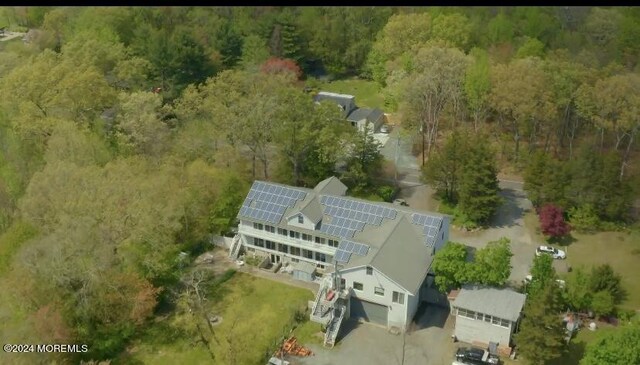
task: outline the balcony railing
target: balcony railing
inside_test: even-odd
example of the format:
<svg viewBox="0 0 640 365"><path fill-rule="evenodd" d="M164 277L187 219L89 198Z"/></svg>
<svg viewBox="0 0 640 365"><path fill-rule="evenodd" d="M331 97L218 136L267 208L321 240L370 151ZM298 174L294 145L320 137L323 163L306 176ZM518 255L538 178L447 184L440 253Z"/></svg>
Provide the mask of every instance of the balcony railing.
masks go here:
<svg viewBox="0 0 640 365"><path fill-rule="evenodd" d="M242 225L239 228L239 233L279 243L285 244L289 246L310 250L328 255L334 256L337 248L325 244L321 244L288 236L281 235L277 233L272 233L268 231L256 229Z"/></svg>

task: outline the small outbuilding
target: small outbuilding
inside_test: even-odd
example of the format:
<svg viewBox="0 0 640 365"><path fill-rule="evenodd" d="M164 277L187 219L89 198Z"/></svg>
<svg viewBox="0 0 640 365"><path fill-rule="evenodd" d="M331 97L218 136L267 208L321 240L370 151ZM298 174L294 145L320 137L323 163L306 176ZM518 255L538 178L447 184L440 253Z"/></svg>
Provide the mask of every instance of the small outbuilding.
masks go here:
<svg viewBox="0 0 640 365"><path fill-rule="evenodd" d="M294 264L292 271L293 278L298 280L312 282L315 278L315 273L316 265L309 262L303 261Z"/></svg>
<svg viewBox="0 0 640 365"><path fill-rule="evenodd" d="M526 297L525 295L509 289L502 289L489 287L467 286L461 289L452 304L452 314L456 317L454 335L457 340L474 344L488 345L493 342L498 344L500 348L505 349L511 346L512 336L519 324Z"/></svg>

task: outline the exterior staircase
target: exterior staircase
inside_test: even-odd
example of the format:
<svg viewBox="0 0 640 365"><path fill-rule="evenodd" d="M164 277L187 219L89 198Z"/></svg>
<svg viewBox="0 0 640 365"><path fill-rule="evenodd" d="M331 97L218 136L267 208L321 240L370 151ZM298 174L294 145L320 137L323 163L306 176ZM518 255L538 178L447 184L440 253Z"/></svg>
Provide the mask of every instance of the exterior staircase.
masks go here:
<svg viewBox="0 0 640 365"><path fill-rule="evenodd" d="M230 247L229 256L232 260L236 260L238 257L238 255L242 246L240 235L236 234L233 239Z"/></svg>
<svg viewBox="0 0 640 365"><path fill-rule="evenodd" d="M338 334L347 308L343 305L339 304L333 309L330 321L325 334L324 345L326 347L333 348L336 339Z"/></svg>
<svg viewBox="0 0 640 365"><path fill-rule="evenodd" d="M326 296L331 286L331 282L326 280L322 282L320 287L317 293L311 313L311 320L320 324L327 325L331 319L330 315L330 311L333 305L337 299L337 293L331 301L326 301Z"/></svg>

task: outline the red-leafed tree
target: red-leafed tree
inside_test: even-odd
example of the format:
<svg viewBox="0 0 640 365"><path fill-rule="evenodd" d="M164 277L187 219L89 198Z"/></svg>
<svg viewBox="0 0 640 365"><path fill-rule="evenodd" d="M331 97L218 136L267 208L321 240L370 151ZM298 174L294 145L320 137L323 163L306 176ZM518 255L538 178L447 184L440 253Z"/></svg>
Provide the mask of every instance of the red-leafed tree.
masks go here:
<svg viewBox="0 0 640 365"><path fill-rule="evenodd" d="M545 204L539 211L539 218L542 231L544 235L552 237L560 237L565 236L570 233L571 228L569 224L564 220L563 209L552 204Z"/></svg>
<svg viewBox="0 0 640 365"><path fill-rule="evenodd" d="M271 57L261 65L261 70L263 73L276 74L287 72L293 73L298 80L302 75L302 70L295 61L291 59L283 58Z"/></svg>

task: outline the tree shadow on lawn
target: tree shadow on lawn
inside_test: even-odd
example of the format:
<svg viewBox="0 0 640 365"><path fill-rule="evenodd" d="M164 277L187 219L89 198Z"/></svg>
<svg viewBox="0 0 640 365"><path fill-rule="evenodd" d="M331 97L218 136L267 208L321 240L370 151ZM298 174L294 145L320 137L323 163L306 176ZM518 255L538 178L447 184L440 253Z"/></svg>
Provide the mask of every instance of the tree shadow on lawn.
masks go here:
<svg viewBox="0 0 640 365"><path fill-rule="evenodd" d="M506 228L515 226L519 226L522 224L515 222L519 219L522 219L527 210L518 205L519 199L525 199L524 193L511 189L503 189L498 193L503 199L503 204L500 205L492 218L488 228Z"/></svg>
<svg viewBox="0 0 640 365"><path fill-rule="evenodd" d="M568 234L568 235L560 237L552 237L548 239L547 240L548 243L557 245L565 247L568 246L577 241L576 237L575 239L571 234Z"/></svg>
<svg viewBox="0 0 640 365"><path fill-rule="evenodd" d="M548 362L549 365L578 365L580 361L584 355L586 346L585 342L581 341L576 341L574 338L565 349L560 357Z"/></svg>

